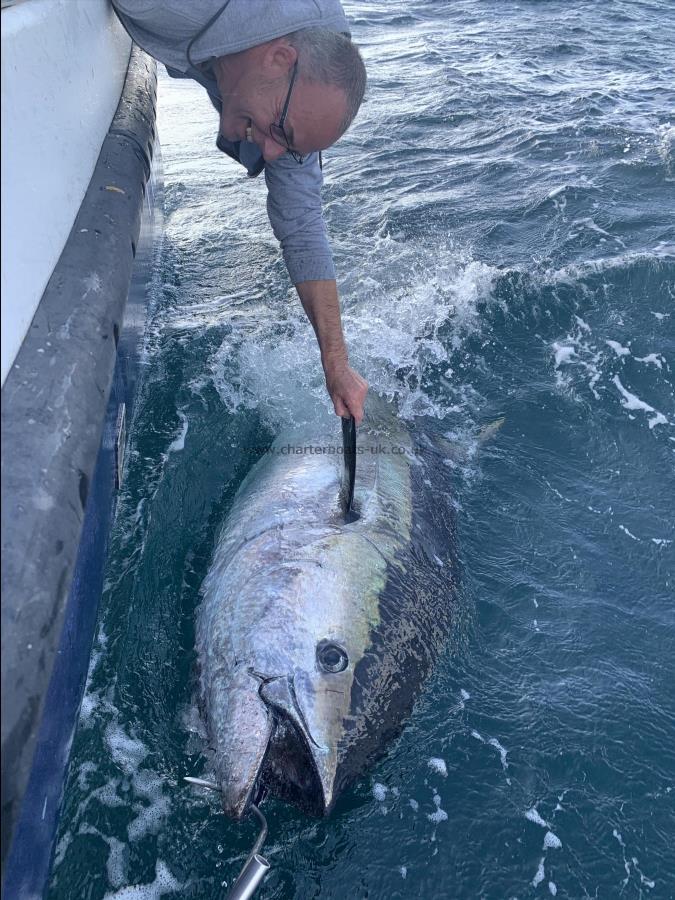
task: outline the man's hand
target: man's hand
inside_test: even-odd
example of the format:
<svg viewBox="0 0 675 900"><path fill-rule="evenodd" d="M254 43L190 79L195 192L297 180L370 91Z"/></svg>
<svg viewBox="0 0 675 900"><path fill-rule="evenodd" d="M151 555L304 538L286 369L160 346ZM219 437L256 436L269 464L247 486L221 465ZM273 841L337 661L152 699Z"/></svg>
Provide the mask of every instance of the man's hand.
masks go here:
<svg viewBox="0 0 675 900"><path fill-rule="evenodd" d="M358 425L362 420L364 403L368 388L368 384L362 376L349 366L346 360L337 364L323 363L327 389L333 403L336 415L344 417L353 416Z"/></svg>
<svg viewBox="0 0 675 900"><path fill-rule="evenodd" d="M352 415L358 424L362 421L364 403L368 388L366 381L354 370L349 366L347 351L342 330L340 309L336 284L334 280L318 280L298 283L296 287L306 313L314 329L320 348L327 389L332 401L337 415L346 417Z"/></svg>

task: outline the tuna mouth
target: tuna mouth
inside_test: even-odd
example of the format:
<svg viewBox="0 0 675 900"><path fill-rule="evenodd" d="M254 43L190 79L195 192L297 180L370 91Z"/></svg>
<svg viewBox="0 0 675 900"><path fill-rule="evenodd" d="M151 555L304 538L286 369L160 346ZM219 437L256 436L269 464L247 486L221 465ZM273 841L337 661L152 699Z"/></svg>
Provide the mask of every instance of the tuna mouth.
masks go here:
<svg viewBox="0 0 675 900"><path fill-rule="evenodd" d="M264 739L267 746L259 746L257 773L249 772L246 783L234 784L226 778L223 790L226 812L238 818L243 815L251 802L258 803L269 794L294 805L310 815L324 816L331 805L333 785L326 764L331 755L329 750L320 746L312 735L295 693L293 676L268 676L249 670L249 675L259 682L258 694L269 720Z"/></svg>
<svg viewBox="0 0 675 900"><path fill-rule="evenodd" d="M275 713L276 720L251 798L260 800L269 793L281 800L293 804L307 814L320 817L327 811L321 779L307 740L295 724L284 715Z"/></svg>
<svg viewBox="0 0 675 900"><path fill-rule="evenodd" d="M259 689L259 694L273 719L273 728L258 779L258 788L268 791L281 799L294 804L310 814L321 815L326 811L330 790L321 778L319 763L326 753L313 736L296 695L294 677L287 675L262 679Z"/></svg>

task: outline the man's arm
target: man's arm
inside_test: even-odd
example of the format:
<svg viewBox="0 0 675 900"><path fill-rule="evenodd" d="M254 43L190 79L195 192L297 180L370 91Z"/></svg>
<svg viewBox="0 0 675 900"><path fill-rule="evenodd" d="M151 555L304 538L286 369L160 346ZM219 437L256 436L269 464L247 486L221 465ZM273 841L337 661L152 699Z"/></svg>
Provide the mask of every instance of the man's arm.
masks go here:
<svg viewBox="0 0 675 900"><path fill-rule="evenodd" d="M287 154L265 166L265 175L268 188L268 214L274 233L280 242L286 265L318 340L327 387L337 415L352 414L359 423L363 416L363 405L367 391L367 383L350 367L342 329L339 303L333 262L322 214L321 197L322 176L318 162L318 154L313 153L300 166Z"/></svg>
<svg viewBox="0 0 675 900"><path fill-rule="evenodd" d="M358 424L363 419L363 407L368 388L366 381L354 370L349 366L347 350L343 335L337 287L335 280L312 280L298 283L296 288L304 309L313 327L318 340L327 388L333 402L336 414L340 416L353 415Z"/></svg>

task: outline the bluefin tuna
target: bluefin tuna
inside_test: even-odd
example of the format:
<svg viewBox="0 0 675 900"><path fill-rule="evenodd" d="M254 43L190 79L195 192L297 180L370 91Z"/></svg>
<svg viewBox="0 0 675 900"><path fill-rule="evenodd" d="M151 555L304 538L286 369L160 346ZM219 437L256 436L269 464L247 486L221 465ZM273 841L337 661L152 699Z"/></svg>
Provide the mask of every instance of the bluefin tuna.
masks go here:
<svg viewBox="0 0 675 900"><path fill-rule="evenodd" d="M202 699L214 756L213 763L226 812L239 819L264 790L313 814L328 814L343 789L357 778L399 732L450 633L457 591L454 527L446 468L435 453L422 452L409 427L382 402L373 402L358 435L354 515L346 516L341 496L342 458L335 434L307 433L280 436L250 471L235 498L215 550L198 613L197 641Z"/></svg>

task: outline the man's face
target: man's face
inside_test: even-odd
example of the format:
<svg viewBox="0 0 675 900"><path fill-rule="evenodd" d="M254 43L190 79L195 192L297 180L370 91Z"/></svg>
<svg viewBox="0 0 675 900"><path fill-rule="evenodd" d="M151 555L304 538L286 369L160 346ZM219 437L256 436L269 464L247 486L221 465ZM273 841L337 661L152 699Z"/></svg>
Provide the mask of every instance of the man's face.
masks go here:
<svg viewBox="0 0 675 900"><path fill-rule="evenodd" d="M272 137L269 126L279 123L288 94L294 60L292 56L270 52L261 53L262 48L254 48L246 53L226 58L218 79L222 100L220 131L227 140L251 140L259 146L266 161L273 161L287 152L287 147ZM296 79L292 89L284 127L291 149L301 156L330 147L341 136L341 124L346 114L346 102L343 92L332 86L306 82L300 74Z"/></svg>

